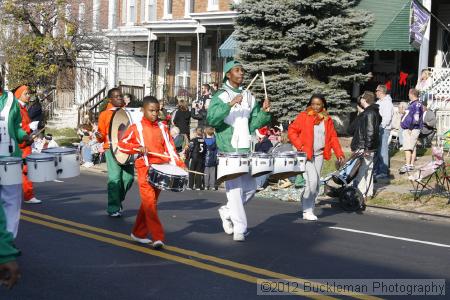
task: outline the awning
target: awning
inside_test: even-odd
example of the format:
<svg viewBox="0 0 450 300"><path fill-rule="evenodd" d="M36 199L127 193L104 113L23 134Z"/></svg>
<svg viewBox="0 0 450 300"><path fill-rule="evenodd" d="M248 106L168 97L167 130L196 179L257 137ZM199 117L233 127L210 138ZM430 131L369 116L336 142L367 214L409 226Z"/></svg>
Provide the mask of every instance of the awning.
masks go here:
<svg viewBox="0 0 450 300"><path fill-rule="evenodd" d="M363 48L364 50L381 51L416 51L409 43L409 28L410 6L411 0L361 0L358 6L358 8L366 10L373 14L374 19L374 23L367 33L364 38Z"/></svg>
<svg viewBox="0 0 450 300"><path fill-rule="evenodd" d="M235 57L237 54L237 42L234 37L232 33L223 43L219 48L219 56L223 58L228 58Z"/></svg>

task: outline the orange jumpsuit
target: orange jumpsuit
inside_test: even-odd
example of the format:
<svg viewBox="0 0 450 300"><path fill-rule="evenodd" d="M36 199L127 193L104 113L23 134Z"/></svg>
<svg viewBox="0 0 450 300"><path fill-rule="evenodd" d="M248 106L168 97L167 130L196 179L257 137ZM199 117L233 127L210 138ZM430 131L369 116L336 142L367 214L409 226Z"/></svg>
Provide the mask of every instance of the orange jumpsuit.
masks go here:
<svg viewBox="0 0 450 300"><path fill-rule="evenodd" d="M35 197L33 189L33 185L31 181L28 180L27 175L27 165L23 165L23 172L22 176L23 182L22 186L23 190L23 195L25 202ZM29 117L27 109L25 104L19 101L20 108L20 112L22 119L21 127L27 134L31 134L32 130L30 129L29 124L31 123L31 119ZM18 145L22 152L22 158L25 158L32 153L32 147L25 144L26 143L22 143Z"/></svg>
<svg viewBox="0 0 450 300"><path fill-rule="evenodd" d="M145 163L144 156L141 154L135 162L135 167L137 171L139 188L141 199L141 205L132 231L135 236L141 238L145 238L150 234L154 241L164 241L164 231L157 213L157 203L160 190L148 183L147 178L149 168ZM158 122L152 122L143 117L142 122L143 143L149 152L153 152L168 155L169 152L164 140L161 130L158 125ZM123 137L118 143L119 150L128 154L136 154L140 152L134 150L141 147L139 133L135 124L134 124L124 133ZM149 164L164 164L169 162L169 158L164 158L147 154ZM176 162L178 166L185 167L184 163L176 156ZM174 143L168 132L168 129L165 125L165 130L170 139L173 149L175 149Z"/></svg>

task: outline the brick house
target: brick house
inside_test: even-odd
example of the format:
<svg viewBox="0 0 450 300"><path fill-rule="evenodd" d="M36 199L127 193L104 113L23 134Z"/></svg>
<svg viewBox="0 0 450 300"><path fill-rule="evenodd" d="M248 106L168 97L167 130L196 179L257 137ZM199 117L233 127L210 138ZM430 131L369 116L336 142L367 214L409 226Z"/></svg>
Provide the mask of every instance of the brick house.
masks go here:
<svg viewBox="0 0 450 300"><path fill-rule="evenodd" d="M230 6L236 1L230 0L92 0L92 15L86 17L91 18L92 30L104 34L110 50L104 53L93 52L80 55L80 63L90 67L94 72L79 70L77 74L76 102L81 104L103 87L110 88L118 84L145 87L145 94L155 95L158 99L175 100L175 96L192 99L196 95L198 87L203 83L220 82L225 58L219 57L219 46L233 33L233 21L237 14ZM79 12L86 11L87 3L80 3Z"/></svg>

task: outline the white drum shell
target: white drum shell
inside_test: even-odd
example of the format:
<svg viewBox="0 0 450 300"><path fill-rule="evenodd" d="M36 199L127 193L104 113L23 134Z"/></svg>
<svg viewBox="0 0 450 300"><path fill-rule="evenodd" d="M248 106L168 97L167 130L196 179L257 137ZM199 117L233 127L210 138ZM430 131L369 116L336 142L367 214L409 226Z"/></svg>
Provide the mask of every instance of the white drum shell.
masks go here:
<svg viewBox="0 0 450 300"><path fill-rule="evenodd" d="M35 182L41 182L52 181L57 179L56 165L55 161L56 159L54 156L46 154L30 154L26 159L27 164L28 168L28 174L27 176L30 181ZM40 159L45 158L45 161ZM47 159L51 158L51 160Z"/></svg>
<svg viewBox="0 0 450 300"><path fill-rule="evenodd" d="M291 177L301 173L301 172L297 155L295 152L289 151L289 153L294 153L291 155L284 152L280 152L274 155L274 169L271 177L275 179L283 179Z"/></svg>
<svg viewBox="0 0 450 300"><path fill-rule="evenodd" d="M251 158L251 176L256 177L264 175L271 173L274 169L273 160L272 156L268 154L269 155L252 155Z"/></svg>
<svg viewBox="0 0 450 300"><path fill-rule="evenodd" d="M233 179L243 175L249 173L250 169L250 160L248 156L243 156L222 154L218 156L217 177L217 181L219 184L227 180Z"/></svg>
<svg viewBox="0 0 450 300"><path fill-rule="evenodd" d="M4 186L9 185L13 185L22 184L22 159L17 157L5 157L0 159L0 185Z"/></svg>
<svg viewBox="0 0 450 300"><path fill-rule="evenodd" d="M44 150L41 152L55 156L56 160L56 170L58 179L70 178L75 177L80 175L80 170L79 155L71 149L64 148L58 147L60 148L52 148Z"/></svg>

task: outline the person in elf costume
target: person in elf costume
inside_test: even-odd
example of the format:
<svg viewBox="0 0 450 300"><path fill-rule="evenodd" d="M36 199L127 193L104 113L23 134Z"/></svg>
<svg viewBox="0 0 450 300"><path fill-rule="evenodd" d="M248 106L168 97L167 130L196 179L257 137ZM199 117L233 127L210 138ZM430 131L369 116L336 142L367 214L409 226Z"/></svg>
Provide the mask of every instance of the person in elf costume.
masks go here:
<svg viewBox="0 0 450 300"><path fill-rule="evenodd" d="M134 165L119 165L116 161L110 147L108 135L111 119L115 111L125 105L121 91L117 88L113 88L108 91L107 97L109 101L104 111L100 113L98 121L98 130L95 134L98 142L103 143L103 147L105 150L105 154L108 173L108 181L107 185L108 189L108 197L107 212L110 217L120 217L122 214L122 203L126 196L126 194L133 184L134 178Z"/></svg>
<svg viewBox="0 0 450 300"><path fill-rule="evenodd" d="M269 99L265 99L262 105L256 101L255 97L248 91L243 91L242 86L244 75L244 69L241 63L237 61L230 61L225 65L224 70L225 75L223 81L223 86L213 95L207 114L207 120L208 124L216 129L216 142L220 152L248 152L250 148L251 133L269 123L271 119ZM249 173L232 180L225 181L226 194L228 199L227 204L220 208L219 212L224 230L228 234L233 234L234 241L244 241L247 234L247 220L244 206L254 195L256 191L256 181Z"/></svg>
<svg viewBox="0 0 450 300"><path fill-rule="evenodd" d="M314 213L315 201L319 194L320 182L320 176L323 164L323 159L327 160L331 159L331 150L333 150L340 164L344 163L345 158L339 142L333 121L327 111L327 104L325 98L321 95L313 95L308 102L306 110L300 113L288 128L288 137L294 147L299 151L305 152L307 157L306 167L306 171L303 175L305 179L305 190L302 196L302 201L303 219L311 221L316 221L317 217Z"/></svg>
<svg viewBox="0 0 450 300"><path fill-rule="evenodd" d="M14 91L14 96L18 99L22 121L21 125L23 130L30 135L32 131L29 126L31 122L27 109L27 105L30 100L29 87L22 85ZM28 180L27 173L28 168L27 165L23 165L22 185L24 202L26 203L35 204L41 203L42 201L36 198L33 190L33 186L32 181ZM32 153L32 147L28 143L24 142L18 145L22 151L22 158L26 159L25 158Z"/></svg>
<svg viewBox="0 0 450 300"><path fill-rule="evenodd" d="M148 244L152 243L153 248L158 249L164 246L165 234L157 213L157 202L161 190L151 185L147 180L149 168L151 164L163 164L172 163L184 168L186 167L176 152L174 143L169 133L167 125L163 122L159 122L158 118L160 110L160 105L157 99L152 96L146 96L143 100L143 116L142 120L130 126L126 131L118 144L119 151L128 154L141 154L135 161L135 165L138 176L138 182L141 199L141 205L131 234L131 238L139 243ZM153 237L154 242L147 237ZM171 157L167 158L163 155Z"/></svg>
<svg viewBox="0 0 450 300"><path fill-rule="evenodd" d="M4 91L0 86L0 157L22 157L22 153L19 147L18 143L26 142L30 144L31 140L30 136L22 129L21 124L22 120L18 101L11 92ZM15 184L11 185L0 185L0 200L6 216L6 220L7 230L13 234L14 238L17 236L18 228L20 217L20 211L22 199L22 184Z"/></svg>

